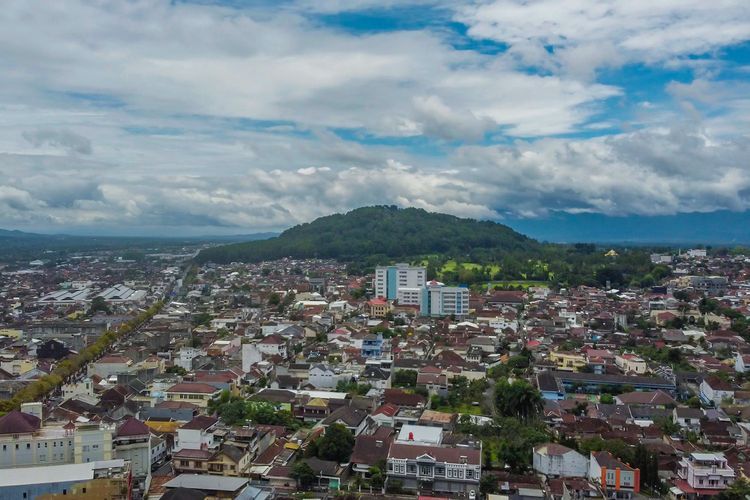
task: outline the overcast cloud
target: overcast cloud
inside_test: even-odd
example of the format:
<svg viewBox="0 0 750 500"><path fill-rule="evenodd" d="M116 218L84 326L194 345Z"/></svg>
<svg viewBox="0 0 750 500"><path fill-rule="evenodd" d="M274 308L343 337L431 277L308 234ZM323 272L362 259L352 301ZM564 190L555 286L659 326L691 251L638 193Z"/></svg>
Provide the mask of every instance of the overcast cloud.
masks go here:
<svg viewBox="0 0 750 500"><path fill-rule="evenodd" d="M750 105L747 61L750 15L746 1L669 0L664 2L579 0L569 1L419 2L294 2L238 10L215 2L187 3L163 0L54 2L7 0L0 11L0 227L41 228L175 228L176 232L274 230L333 212L371 204L396 204L480 218L535 217L555 210L612 214L661 214L750 208ZM406 10L424 12L424 20L404 28L374 29L362 22L332 22L329 15L344 11L358 19L406 16Z"/></svg>

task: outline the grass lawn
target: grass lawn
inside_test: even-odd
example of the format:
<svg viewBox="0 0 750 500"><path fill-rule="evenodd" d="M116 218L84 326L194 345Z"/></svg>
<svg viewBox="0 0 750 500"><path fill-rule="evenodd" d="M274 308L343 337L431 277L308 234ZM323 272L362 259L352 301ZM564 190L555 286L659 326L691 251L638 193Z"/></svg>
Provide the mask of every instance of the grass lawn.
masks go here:
<svg viewBox="0 0 750 500"><path fill-rule="evenodd" d="M436 411L450 413L454 413L474 415L481 415L483 414L481 406L474 406L470 404L462 404L455 407L449 406L442 406L437 408Z"/></svg>

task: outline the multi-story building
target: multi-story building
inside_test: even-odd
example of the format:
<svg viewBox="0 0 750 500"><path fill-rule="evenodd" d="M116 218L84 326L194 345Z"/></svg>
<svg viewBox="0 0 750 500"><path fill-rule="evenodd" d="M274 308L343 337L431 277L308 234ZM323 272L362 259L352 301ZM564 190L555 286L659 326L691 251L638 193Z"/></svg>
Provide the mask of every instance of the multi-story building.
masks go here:
<svg viewBox="0 0 750 500"><path fill-rule="evenodd" d="M469 292L468 288L462 287L449 287L439 282L433 280L426 284L422 292L422 298L420 306L420 314L423 316L437 316L435 317L454 315L461 318L469 313Z"/></svg>
<svg viewBox="0 0 750 500"><path fill-rule="evenodd" d="M701 498L705 495L714 495L719 491L727 488L736 480L736 472L729 466L723 453L691 453L690 455L682 458L678 465L678 480L674 484L690 498Z"/></svg>
<svg viewBox="0 0 750 500"><path fill-rule="evenodd" d="M418 287L407 287L399 288L397 294L397 300L399 305L406 305L419 306L421 302L422 292L425 286L420 286Z"/></svg>
<svg viewBox="0 0 750 500"><path fill-rule="evenodd" d="M459 446L412 444L400 440L392 443L388 451L387 468L387 481L399 481L404 489L412 491L427 491L452 495L458 494L469 495L472 491L478 495L481 475L481 442L474 446Z"/></svg>
<svg viewBox="0 0 750 500"><path fill-rule="evenodd" d="M136 479L141 480L149 476L151 472L151 435L149 427L137 419L133 418L128 418L117 430L113 441L115 458L127 460L130 462L132 474Z"/></svg>
<svg viewBox="0 0 750 500"><path fill-rule="evenodd" d="M380 358L382 354L383 337L381 333L375 334L372 333L365 336L362 340L361 354L365 359L374 358Z"/></svg>
<svg viewBox="0 0 750 500"><path fill-rule="evenodd" d="M10 473L0 474L0 498L15 499L84 498L91 499L123 500L131 498L129 487L130 472L129 463L124 460L107 460L75 464L51 465L39 465L17 469Z"/></svg>
<svg viewBox="0 0 750 500"><path fill-rule="evenodd" d="M376 297L384 298L390 300L394 300L398 298L398 291L402 288L415 288L423 286L426 280L426 270L424 267L412 266L404 263L400 263L392 266L379 266L376 268L375 277L373 285Z"/></svg>
<svg viewBox="0 0 750 500"><path fill-rule="evenodd" d="M57 465L89 462L112 459L112 430L100 424L76 424L70 423L63 426L44 426L39 416L15 410L0 418L0 468L24 467L39 465Z"/></svg>
<svg viewBox="0 0 750 500"><path fill-rule="evenodd" d="M606 498L627 499L633 498L640 490L640 470L633 468L617 459L608 452L603 451L599 452L591 452L589 463L588 479L598 484L606 494Z"/></svg>

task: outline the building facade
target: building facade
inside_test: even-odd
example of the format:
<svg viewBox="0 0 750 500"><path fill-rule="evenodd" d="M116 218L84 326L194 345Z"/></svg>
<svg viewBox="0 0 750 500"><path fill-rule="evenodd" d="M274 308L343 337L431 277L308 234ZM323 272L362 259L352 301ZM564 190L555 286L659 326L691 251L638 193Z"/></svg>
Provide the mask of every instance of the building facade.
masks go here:
<svg viewBox="0 0 750 500"><path fill-rule="evenodd" d="M449 287L437 281L432 281L427 283L422 292L422 298L420 306L420 314L423 316L429 316L438 317L454 315L458 317L463 317L469 313L469 289L464 287Z"/></svg>
<svg viewBox="0 0 750 500"><path fill-rule="evenodd" d="M398 291L402 288L415 288L423 286L426 280L426 270L424 267L412 266L402 263L391 266L379 266L376 268L375 277L373 285L376 297L394 300L398 299Z"/></svg>

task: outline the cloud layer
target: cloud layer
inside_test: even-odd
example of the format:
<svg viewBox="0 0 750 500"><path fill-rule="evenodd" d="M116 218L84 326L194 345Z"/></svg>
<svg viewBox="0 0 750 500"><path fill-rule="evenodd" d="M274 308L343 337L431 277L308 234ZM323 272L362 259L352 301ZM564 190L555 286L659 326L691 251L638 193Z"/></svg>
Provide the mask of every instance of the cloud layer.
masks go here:
<svg viewBox="0 0 750 500"><path fill-rule="evenodd" d="M748 71L721 52L750 38L750 15L743 1L700 2L696 0L653 2L570 1L418 2L285 2L281 8L238 9L213 3L184 3L155 0L50 3L9 0L0 11L0 226L31 228L108 227L245 230L278 229L328 213L374 203L409 205L466 216L497 219L507 215L539 216L553 210L615 214L653 214L750 208ZM327 22L321 15L348 14L377 20L407 7L435 17L413 30L376 30ZM646 96L627 71L638 64L657 75Z"/></svg>

